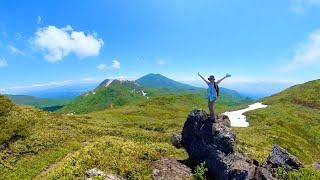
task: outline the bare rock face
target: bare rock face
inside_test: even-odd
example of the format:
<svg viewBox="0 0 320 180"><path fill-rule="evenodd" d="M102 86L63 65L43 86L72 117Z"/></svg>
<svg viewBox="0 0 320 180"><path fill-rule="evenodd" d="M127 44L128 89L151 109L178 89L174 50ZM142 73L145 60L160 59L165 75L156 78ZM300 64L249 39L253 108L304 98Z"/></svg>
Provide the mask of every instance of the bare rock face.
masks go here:
<svg viewBox="0 0 320 180"><path fill-rule="evenodd" d="M92 168L94 169L91 169L87 171L86 172L85 176L85 180L92 178L99 177L105 177L105 173L96 168Z"/></svg>
<svg viewBox="0 0 320 180"><path fill-rule="evenodd" d="M271 172L267 169L262 167L257 167L255 171L255 175L254 179L257 180L274 180L277 179L273 177Z"/></svg>
<svg viewBox="0 0 320 180"><path fill-rule="evenodd" d="M181 148L182 147L181 142L182 137L181 134L174 134L171 139L171 141L172 145L176 147L177 148Z"/></svg>
<svg viewBox="0 0 320 180"><path fill-rule="evenodd" d="M312 167L315 169L320 171L320 160L319 160L313 164Z"/></svg>
<svg viewBox="0 0 320 180"><path fill-rule="evenodd" d="M205 161L208 172L211 178L221 180L226 180L233 179L240 180L244 179L267 180L271 180L275 179L272 174L273 168L277 168L283 166L289 171L303 167L303 164L295 157L279 146L275 145L267 161L263 164L252 158L236 152L236 134L230 127L230 121L228 117L224 115L220 116L217 116L215 120L210 120L209 116L204 110L192 110L189 114L183 128L181 140L179 146L182 146L188 153L190 161L194 167L204 161ZM171 141L176 143L176 141Z"/></svg>
<svg viewBox="0 0 320 180"><path fill-rule="evenodd" d="M100 170L96 168L95 168L88 170L85 174L85 178L83 179L88 180L90 180L98 177L102 178L106 180L125 180L125 179L119 176L112 174L106 174Z"/></svg>
<svg viewBox="0 0 320 180"><path fill-rule="evenodd" d="M176 160L168 159L161 159L163 160L158 160L153 163L154 167L153 172L153 179L156 180L186 180L191 179L192 175L191 169L185 165L181 163Z"/></svg>
<svg viewBox="0 0 320 180"><path fill-rule="evenodd" d="M284 149L279 146L280 145L275 145L272 150L265 164L266 167L271 168L277 168L283 166L284 166L286 170L290 171L294 169L298 169L304 166L303 165L295 156L294 156L289 153Z"/></svg>

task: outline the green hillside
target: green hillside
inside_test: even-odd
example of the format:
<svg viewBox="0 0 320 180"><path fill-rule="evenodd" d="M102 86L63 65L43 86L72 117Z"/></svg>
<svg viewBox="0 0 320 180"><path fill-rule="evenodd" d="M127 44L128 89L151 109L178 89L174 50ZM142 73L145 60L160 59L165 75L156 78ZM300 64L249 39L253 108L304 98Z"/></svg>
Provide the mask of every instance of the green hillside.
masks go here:
<svg viewBox="0 0 320 180"><path fill-rule="evenodd" d="M44 98L40 98L32 96L22 95L5 95L8 97L15 103L17 104L28 105L33 106L38 108L42 108L56 106L62 106L70 102L72 100L66 99L58 99Z"/></svg>
<svg viewBox="0 0 320 180"><path fill-rule="evenodd" d="M141 91L141 87L140 86L128 81L128 82L121 83L118 81L114 81L114 83L107 87L98 86L95 90L84 94L78 97L62 108L58 112L65 113L75 112L76 114L85 113L102 110L115 106L122 106L128 104L137 102L146 99L143 95Z"/></svg>
<svg viewBox="0 0 320 180"><path fill-rule="evenodd" d="M239 148L245 152L251 153L256 158L263 160L267 157L271 147L276 143L288 150L291 153L299 158L303 163L308 164L313 163L320 158L320 115L319 111L320 103L320 80L315 80L289 88L282 92L266 98L261 99L262 102L269 105L267 108L247 112L247 118L250 124L249 128L236 128L238 139L240 145Z"/></svg>

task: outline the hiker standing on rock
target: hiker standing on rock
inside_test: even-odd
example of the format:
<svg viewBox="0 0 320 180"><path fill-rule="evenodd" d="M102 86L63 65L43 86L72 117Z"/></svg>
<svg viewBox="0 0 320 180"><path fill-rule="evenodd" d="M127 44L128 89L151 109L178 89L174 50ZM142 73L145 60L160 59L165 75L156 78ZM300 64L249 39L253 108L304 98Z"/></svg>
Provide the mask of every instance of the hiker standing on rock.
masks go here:
<svg viewBox="0 0 320 180"><path fill-rule="evenodd" d="M216 100L217 96L219 96L219 88L218 86L220 82L226 78L231 77L231 76L232 75L227 73L225 77L222 78L216 82L214 77L212 74L207 80L202 76L198 73L199 76L207 83L208 87L208 106L210 113L210 118L211 120L215 120L214 108L214 104Z"/></svg>

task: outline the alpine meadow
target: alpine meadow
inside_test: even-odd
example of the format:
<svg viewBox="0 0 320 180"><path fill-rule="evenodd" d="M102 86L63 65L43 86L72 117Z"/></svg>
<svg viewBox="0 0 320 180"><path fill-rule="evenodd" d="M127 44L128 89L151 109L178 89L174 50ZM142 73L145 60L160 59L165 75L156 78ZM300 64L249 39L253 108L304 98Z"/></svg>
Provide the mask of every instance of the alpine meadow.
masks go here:
<svg viewBox="0 0 320 180"><path fill-rule="evenodd" d="M251 1L247 0L239 2L197 0L183 1L176 0L148 1L144 0L96 1L57 0L35 1L2 0L0 4L0 180L88 180L92 179L109 180L263 180L320 180L320 4L320 0Z"/></svg>

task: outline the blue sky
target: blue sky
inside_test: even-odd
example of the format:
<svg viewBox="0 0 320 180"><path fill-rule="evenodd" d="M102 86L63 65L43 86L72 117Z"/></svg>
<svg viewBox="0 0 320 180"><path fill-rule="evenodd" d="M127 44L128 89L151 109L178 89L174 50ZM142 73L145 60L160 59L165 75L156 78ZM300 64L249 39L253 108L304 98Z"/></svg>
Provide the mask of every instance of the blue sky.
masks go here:
<svg viewBox="0 0 320 180"><path fill-rule="evenodd" d="M148 73L160 73L176 80L199 86L205 86L197 76L198 71L205 76L212 74L219 77L231 72L232 78L225 80L223 86L245 93L251 91L269 94L279 91L291 85L319 78L320 74L320 0L280 0L258 1L254 0L234 1L210 0L129 0L105 1L91 0L45 1L31 0L27 1L9 0L1 0L0 5L0 93L18 93L41 87L72 83L97 82L107 78L123 77L129 79L136 79Z"/></svg>

